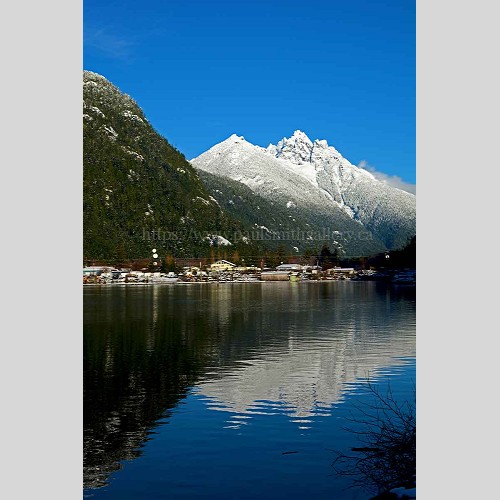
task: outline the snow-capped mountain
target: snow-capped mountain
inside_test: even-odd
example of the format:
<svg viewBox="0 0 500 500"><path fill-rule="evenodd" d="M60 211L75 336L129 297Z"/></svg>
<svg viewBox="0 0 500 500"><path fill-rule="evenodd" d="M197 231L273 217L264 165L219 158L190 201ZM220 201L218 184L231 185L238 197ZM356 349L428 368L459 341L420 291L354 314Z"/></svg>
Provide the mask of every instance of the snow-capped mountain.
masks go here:
<svg viewBox="0 0 500 500"><path fill-rule="evenodd" d="M398 235L402 233L406 237L415 234L416 208L416 196L412 194L393 187L377 179L367 170L354 166L337 151L333 146L329 146L326 140L316 140L312 142L302 131L295 131L290 139L284 138L275 146L271 144L266 150L272 155L289 161L300 168L304 176L310 179L321 189L328 193L350 215L361 222L382 240L390 248L400 243Z"/></svg>
<svg viewBox="0 0 500 500"><path fill-rule="evenodd" d="M311 222L310 229L316 230L327 227L335 228L341 239L344 251L349 254L362 254L369 245L372 251L380 251L380 245L390 249L404 246L416 230L416 197L412 194L393 187L377 179L367 170L353 165L325 140L311 141L305 133L297 130L293 135L265 148L251 144L242 137L234 135L190 161L198 169L245 184L257 195L272 201L281 209L287 208L291 213L309 214ZM362 240L369 244L363 246Z"/></svg>

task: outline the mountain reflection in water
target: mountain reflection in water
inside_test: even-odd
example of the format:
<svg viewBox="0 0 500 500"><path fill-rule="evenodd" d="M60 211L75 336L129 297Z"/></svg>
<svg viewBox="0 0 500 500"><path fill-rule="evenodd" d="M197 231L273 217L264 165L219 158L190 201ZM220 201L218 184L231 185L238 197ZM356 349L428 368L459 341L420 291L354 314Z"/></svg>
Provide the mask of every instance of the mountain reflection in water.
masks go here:
<svg viewBox="0 0 500 500"><path fill-rule="evenodd" d="M154 438L173 417L176 407L191 393L203 403L204 411L227 412L227 418L218 432L246 425L257 415L287 415L301 430L311 429L315 417L335 414L335 404L341 403L356 384L368 375L375 379L380 370L405 364L405 359L415 357L415 289L411 287L393 287L370 282L284 283L255 283L84 287L84 487L90 490L106 485L112 472L128 466L122 462L139 457L146 442Z"/></svg>

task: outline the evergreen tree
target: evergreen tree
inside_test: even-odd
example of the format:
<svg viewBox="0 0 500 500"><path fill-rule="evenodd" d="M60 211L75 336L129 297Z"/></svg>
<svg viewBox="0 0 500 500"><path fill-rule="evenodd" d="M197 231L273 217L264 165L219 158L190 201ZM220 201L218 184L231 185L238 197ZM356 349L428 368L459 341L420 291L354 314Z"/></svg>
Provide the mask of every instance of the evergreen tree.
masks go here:
<svg viewBox="0 0 500 500"><path fill-rule="evenodd" d="M328 269L334 266L334 257L331 252L328 244L325 242L322 247L320 251L319 263L324 269Z"/></svg>

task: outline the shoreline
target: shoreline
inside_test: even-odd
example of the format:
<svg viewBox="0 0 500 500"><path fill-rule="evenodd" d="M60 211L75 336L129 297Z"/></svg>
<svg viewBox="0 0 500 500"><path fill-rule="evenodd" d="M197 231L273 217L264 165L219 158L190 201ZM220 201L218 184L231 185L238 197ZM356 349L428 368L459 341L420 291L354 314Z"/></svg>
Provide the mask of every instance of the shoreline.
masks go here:
<svg viewBox="0 0 500 500"><path fill-rule="evenodd" d="M122 282L118 283L84 283L83 287L90 286L94 287L99 286L110 286L114 287L119 286L153 286L204 285L218 285L251 284L277 283L288 284L330 283L345 282L357 283L372 282L376 282L394 285L407 286L416 286L416 282L394 282L374 279L370 280L365 279L363 280L342 279L340 280L306 280L290 281L278 280L274 281L270 280L244 281L209 281L187 282L174 282L170 283L152 282L147 283L135 282L126 283Z"/></svg>

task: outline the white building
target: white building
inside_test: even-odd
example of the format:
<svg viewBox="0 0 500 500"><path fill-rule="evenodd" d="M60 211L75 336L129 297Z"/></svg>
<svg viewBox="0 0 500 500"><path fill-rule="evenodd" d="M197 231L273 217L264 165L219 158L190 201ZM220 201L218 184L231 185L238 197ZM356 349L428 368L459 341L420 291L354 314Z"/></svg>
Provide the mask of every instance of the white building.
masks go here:
<svg viewBox="0 0 500 500"><path fill-rule="evenodd" d="M233 270L236 268L236 264L230 262L225 260L219 260L212 264L211 263L210 269L213 271L228 271Z"/></svg>
<svg viewBox="0 0 500 500"><path fill-rule="evenodd" d="M276 268L277 271L301 271L303 267L302 265L298 264L280 264L282 265L278 265Z"/></svg>
<svg viewBox="0 0 500 500"><path fill-rule="evenodd" d="M111 269L110 268L103 266L92 266L88 267L84 267L83 270L83 274L84 276L95 275L99 276L100 275L104 272L105 272Z"/></svg>

